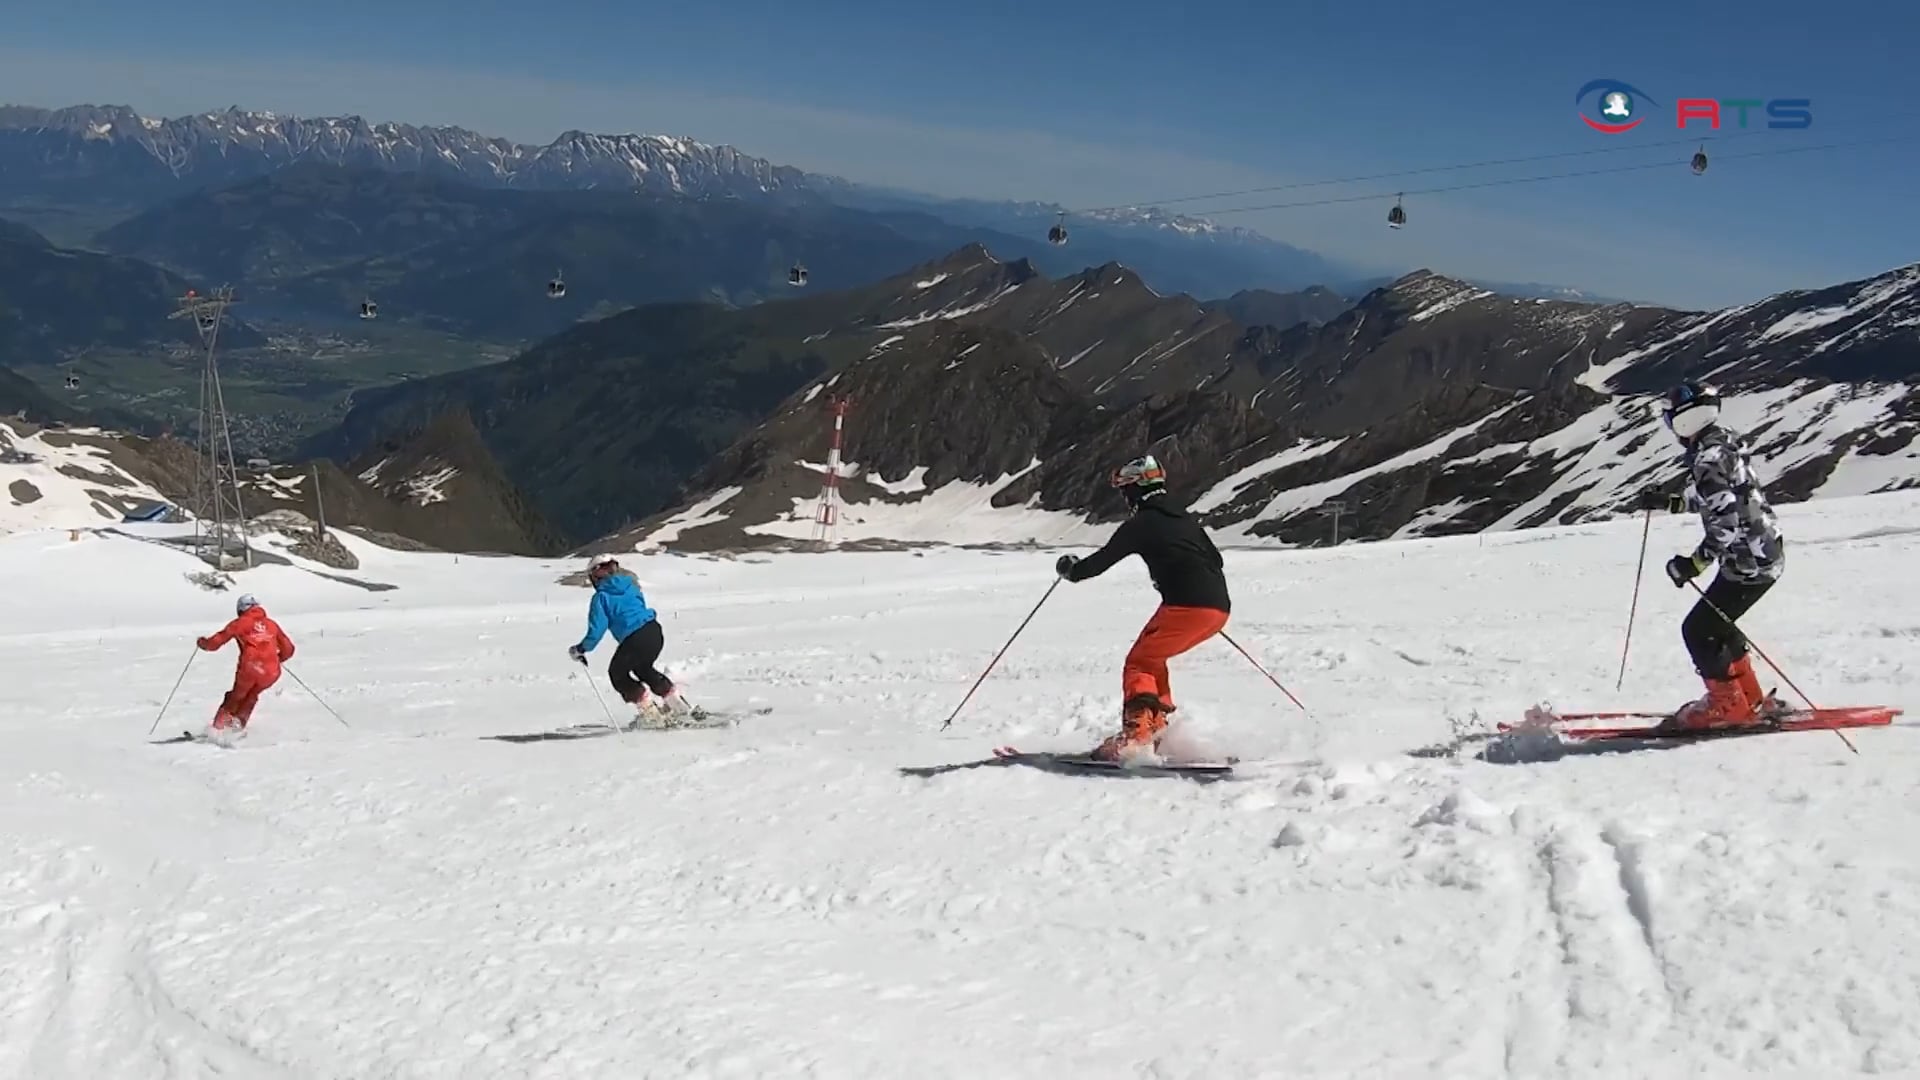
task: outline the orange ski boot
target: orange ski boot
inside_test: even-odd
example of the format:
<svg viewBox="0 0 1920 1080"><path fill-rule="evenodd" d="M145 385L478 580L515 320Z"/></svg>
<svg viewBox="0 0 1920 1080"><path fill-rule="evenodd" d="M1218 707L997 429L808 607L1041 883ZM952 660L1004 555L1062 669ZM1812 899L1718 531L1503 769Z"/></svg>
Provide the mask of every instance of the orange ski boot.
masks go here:
<svg viewBox="0 0 1920 1080"><path fill-rule="evenodd" d="M1753 669L1750 655L1744 655L1730 667L1730 675L1739 683L1743 693L1754 709L1756 722L1766 723L1775 722L1793 712L1792 707L1780 700L1777 694L1764 691L1757 675Z"/></svg>
<svg viewBox="0 0 1920 1080"><path fill-rule="evenodd" d="M1169 710L1155 694L1138 694L1129 698L1124 705L1121 733L1110 737L1093 750L1090 756L1101 760L1116 761L1145 752L1150 754L1167 725L1166 715Z"/></svg>
<svg viewBox="0 0 1920 1080"><path fill-rule="evenodd" d="M1683 730L1700 730L1743 727L1761 723L1760 707L1764 700L1759 693L1757 678L1753 675L1749 661L1744 657L1731 667L1728 678L1718 679L1702 676L1708 693L1704 697L1684 706L1674 714L1672 726Z"/></svg>

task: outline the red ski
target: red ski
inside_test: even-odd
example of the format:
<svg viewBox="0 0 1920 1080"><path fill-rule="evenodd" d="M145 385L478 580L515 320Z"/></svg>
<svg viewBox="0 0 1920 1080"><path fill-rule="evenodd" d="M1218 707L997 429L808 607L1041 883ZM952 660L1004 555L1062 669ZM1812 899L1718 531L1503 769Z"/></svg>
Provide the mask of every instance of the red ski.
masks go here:
<svg viewBox="0 0 1920 1080"><path fill-rule="evenodd" d="M1766 722L1737 727L1692 729L1670 728L1673 713L1629 711L1541 714L1528 723L1500 723L1497 729L1503 733L1538 728L1543 718L1547 729L1565 740L1578 741L1633 738L1700 739L1787 732L1829 730L1890 725L1902 710L1885 706L1860 706L1852 707L1792 710L1770 717ZM1654 721L1646 724L1622 725L1616 721L1634 719Z"/></svg>

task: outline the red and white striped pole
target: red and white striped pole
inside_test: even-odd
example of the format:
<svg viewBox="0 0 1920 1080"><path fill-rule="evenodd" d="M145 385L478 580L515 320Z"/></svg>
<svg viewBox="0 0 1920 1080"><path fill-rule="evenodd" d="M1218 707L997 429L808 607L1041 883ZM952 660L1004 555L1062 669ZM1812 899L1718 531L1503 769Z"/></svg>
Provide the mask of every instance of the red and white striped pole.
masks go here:
<svg viewBox="0 0 1920 1080"><path fill-rule="evenodd" d="M825 477L815 516L815 539L831 543L836 542L839 504L838 485L841 468L845 414L848 406L848 398L837 397L832 400L834 421Z"/></svg>

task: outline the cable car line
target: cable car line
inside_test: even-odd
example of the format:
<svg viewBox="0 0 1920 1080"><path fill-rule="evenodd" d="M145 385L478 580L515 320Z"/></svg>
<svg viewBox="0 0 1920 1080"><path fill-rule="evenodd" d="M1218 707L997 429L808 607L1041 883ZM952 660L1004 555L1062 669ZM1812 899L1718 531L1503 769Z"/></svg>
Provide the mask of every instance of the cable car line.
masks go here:
<svg viewBox="0 0 1920 1080"><path fill-rule="evenodd" d="M1704 140L1695 136L1649 143L1615 143L1593 148L1458 164L1433 166L1370 174L1296 182L1205 194L1154 200L1145 200L1065 211L1062 215L1081 216L1096 213L1165 206L1213 199L1370 181L1441 172L1464 170L1677 146L1701 146L1716 141L1727 141L1761 135L1778 135L1770 130L1759 129L1709 136ZM1920 117L1920 112L1897 115L1889 119L1906 119ZM1202 209L1193 212L1199 215L1216 212Z"/></svg>
<svg viewBox="0 0 1920 1080"><path fill-rule="evenodd" d="M1589 176L1675 168L1675 162L1664 160L1652 162L1520 177L1513 177L1420 189L1407 189L1399 192L1373 193L1258 205L1204 210L1209 216L1375 201L1412 195L1435 194ZM1753 151L1720 155L1720 160L1767 157L1920 139L1920 132L1882 138Z"/></svg>

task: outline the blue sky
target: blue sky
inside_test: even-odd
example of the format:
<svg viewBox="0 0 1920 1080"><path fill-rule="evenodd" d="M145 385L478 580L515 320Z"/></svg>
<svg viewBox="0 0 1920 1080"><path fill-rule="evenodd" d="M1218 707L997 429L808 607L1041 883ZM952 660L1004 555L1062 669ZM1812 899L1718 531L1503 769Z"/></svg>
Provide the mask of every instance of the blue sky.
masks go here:
<svg viewBox="0 0 1920 1080"><path fill-rule="evenodd" d="M1721 154L1920 133L1920 87L1911 76L1920 5L1861 2L1706 4L1641 3L1287 4L1009 2L921 5L848 0L669 5L640 2L365 2L258 6L70 0L7 13L0 43L0 101L37 104L122 103L165 116L235 104L297 113L454 124L540 143L569 128L682 134L810 169L942 194L1031 198L1088 206L1676 138L1670 103L1676 96L1812 98L1814 127L1729 141ZM1558 282L1630 298L1705 307L1862 276L1920 259L1920 228L1909 206L1920 166L1920 137L1898 144L1717 162L1703 178L1688 174L1682 147L1179 205L1184 212L1366 193L1674 158L1675 168L1409 198L1410 228L1388 231L1381 200L1219 217L1365 268L1391 273L1421 265L1462 276ZM1596 76L1626 80L1662 103L1642 130L1618 137L1592 133L1577 121L1573 93Z"/></svg>

